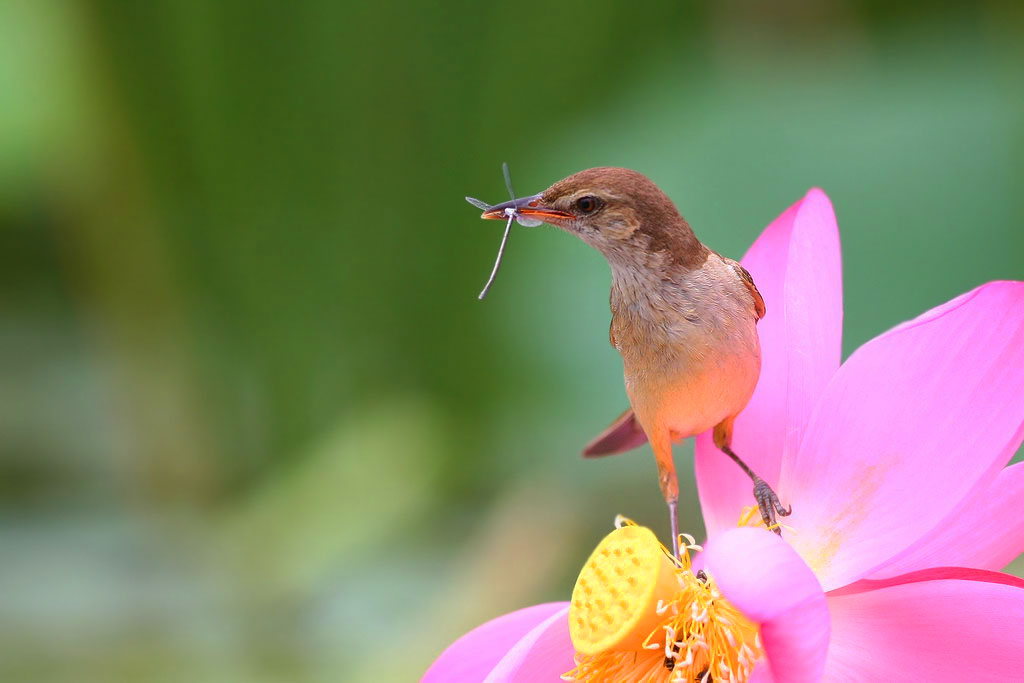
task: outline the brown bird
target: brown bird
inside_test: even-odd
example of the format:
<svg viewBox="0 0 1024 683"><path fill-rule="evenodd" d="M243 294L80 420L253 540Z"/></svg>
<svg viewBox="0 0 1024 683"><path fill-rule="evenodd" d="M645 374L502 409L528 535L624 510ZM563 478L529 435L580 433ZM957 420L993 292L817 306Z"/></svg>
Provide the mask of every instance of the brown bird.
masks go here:
<svg viewBox="0 0 1024 683"><path fill-rule="evenodd" d="M678 556L677 483L671 443L713 429L714 443L753 479L753 494L766 525L775 526L776 515L790 515L773 490L730 449L734 420L751 398L760 374L760 348L755 324L765 313L764 302L749 273L738 263L703 246L670 199L648 177L628 169L603 167L584 170L557 182L542 193L496 205L483 212L483 218L506 220L508 208L529 219L538 219L575 235L604 254L612 272L610 341L623 358L625 384L631 407L584 449L588 457L625 452L649 440L657 462L660 488L669 508L674 550Z"/></svg>

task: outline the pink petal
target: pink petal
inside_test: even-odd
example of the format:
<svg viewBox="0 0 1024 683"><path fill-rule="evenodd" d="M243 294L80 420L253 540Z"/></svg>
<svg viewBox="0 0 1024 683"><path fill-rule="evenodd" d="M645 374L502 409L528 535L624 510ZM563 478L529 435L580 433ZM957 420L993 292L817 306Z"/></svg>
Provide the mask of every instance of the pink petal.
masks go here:
<svg viewBox="0 0 1024 683"><path fill-rule="evenodd" d="M568 604L563 609L552 615L545 621L539 624L526 635L506 654L485 679L485 683L543 683L547 682L560 683L561 675L575 668L574 651L569 634L568 617Z"/></svg>
<svg viewBox="0 0 1024 683"><path fill-rule="evenodd" d="M1024 282L993 282L867 343L847 360L830 382L809 423L796 456L787 453L778 491L782 499L793 506L793 515L784 521L793 528L786 537L815 571L827 591L855 581L895 557L939 524L978 486L988 486L1022 440L1024 433Z"/></svg>
<svg viewBox="0 0 1024 683"><path fill-rule="evenodd" d="M704 551L705 566L724 596L747 617L760 625L761 638L772 674L776 680L796 682L820 680L829 643L829 617L825 597L814 574L786 542L768 531L752 528L735 528L710 539Z"/></svg>
<svg viewBox="0 0 1024 683"><path fill-rule="evenodd" d="M832 620L832 638L825 674L825 680L848 681L999 681L1020 680L1024 667L1024 588L1003 583L944 579L902 584L828 599Z"/></svg>
<svg viewBox="0 0 1024 683"><path fill-rule="evenodd" d="M772 485L778 483L783 451L795 448L816 400L838 367L841 355L842 295L839 234L832 206L824 192L814 188L767 227L743 259L766 303L766 316L757 324L762 351L762 371L754 396L735 424L733 448L760 476ZM748 477L715 447L709 433L698 436L696 447L696 473L702 507L709 537L735 526L743 508L752 504L752 485Z"/></svg>
<svg viewBox="0 0 1024 683"><path fill-rule="evenodd" d="M1003 568L1024 551L1024 516L1020 513L1024 500L1024 461L1001 470L994 481L989 487L980 487L945 520L891 563L872 573L870 577L876 579L890 577L929 567L946 566L970 567L997 570Z"/></svg>
<svg viewBox="0 0 1024 683"><path fill-rule="evenodd" d="M896 576L880 579L863 579L827 593L829 598L842 596L871 591L893 586L939 580L975 581L1013 586L1024 589L1024 579L1008 574L988 570L960 567L932 567Z"/></svg>
<svg viewBox="0 0 1024 683"><path fill-rule="evenodd" d="M518 643L528 637L535 628L560 614L565 623L565 636L568 643L568 625L564 616L567 612L568 602L542 604L522 609L496 618L478 627L459 638L438 657L421 679L423 683L429 683L482 681ZM569 643L570 666L560 673L571 670L572 648Z"/></svg>
<svg viewBox="0 0 1024 683"><path fill-rule="evenodd" d="M755 666L748 683L775 683L775 678L772 673L771 668L767 661L761 661Z"/></svg>

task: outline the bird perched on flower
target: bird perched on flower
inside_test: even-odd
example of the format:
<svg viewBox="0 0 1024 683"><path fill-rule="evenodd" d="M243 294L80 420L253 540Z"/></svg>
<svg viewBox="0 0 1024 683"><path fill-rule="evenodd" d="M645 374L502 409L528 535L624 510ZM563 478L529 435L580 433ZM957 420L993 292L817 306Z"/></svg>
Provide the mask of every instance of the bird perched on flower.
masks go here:
<svg viewBox="0 0 1024 683"><path fill-rule="evenodd" d="M746 485L705 434L698 438L696 475L708 540L691 565L685 552L673 569L653 535L629 526L614 530L583 565L571 601L532 606L494 619L457 640L431 665L422 682L604 680L711 680L790 681L925 681L1018 680L1024 664L1024 580L998 571L1024 551L1024 461L1008 465L1024 439L1024 282L991 282L967 292L868 341L840 365L843 308L838 227L829 199L815 188L767 227L742 260L759 281L768 306L781 313L760 324L763 361L761 382L740 420L743 450L795 505L785 540L748 526Z"/></svg>
<svg viewBox="0 0 1024 683"><path fill-rule="evenodd" d="M632 406L583 451L587 457L624 452L649 440L657 462L660 487L669 508L674 549L678 551L677 503L679 494L671 443L713 429L714 443L752 479L754 496L766 525L777 530L776 515L789 515L772 488L732 450L733 424L753 394L762 364L756 322L765 315L765 305L750 274L737 262L716 253L702 244L668 197L647 177L629 169L603 167L585 170L557 182L542 193L496 205L483 212L483 218L505 220L511 212L528 219L538 219L575 235L604 254L612 272L610 340L622 356L627 394Z"/></svg>

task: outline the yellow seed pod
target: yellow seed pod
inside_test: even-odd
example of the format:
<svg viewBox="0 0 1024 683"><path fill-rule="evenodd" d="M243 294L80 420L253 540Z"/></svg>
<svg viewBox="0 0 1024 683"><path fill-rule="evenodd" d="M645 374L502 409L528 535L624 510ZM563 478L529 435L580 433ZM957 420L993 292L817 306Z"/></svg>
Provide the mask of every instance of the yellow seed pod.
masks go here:
<svg viewBox="0 0 1024 683"><path fill-rule="evenodd" d="M651 530L644 527L629 525L614 530L603 539L592 553L578 577L573 591L569 617L570 634L575 650L581 654L592 655L608 650L639 650L645 638L656 628L660 618L656 611L658 600L670 600L679 589L674 565Z"/></svg>

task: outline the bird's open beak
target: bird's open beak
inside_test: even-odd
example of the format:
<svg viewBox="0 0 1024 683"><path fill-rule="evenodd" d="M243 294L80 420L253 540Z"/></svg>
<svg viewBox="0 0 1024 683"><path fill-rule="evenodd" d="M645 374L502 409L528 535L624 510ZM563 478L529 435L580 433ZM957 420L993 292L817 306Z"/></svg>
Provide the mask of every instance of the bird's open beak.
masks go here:
<svg viewBox="0 0 1024 683"><path fill-rule="evenodd" d="M507 219L506 209L513 208L519 215L544 221L552 219L566 219L573 218L572 214L545 206L541 201L541 194L525 197L498 204L483 212L481 217L485 219L503 220Z"/></svg>

